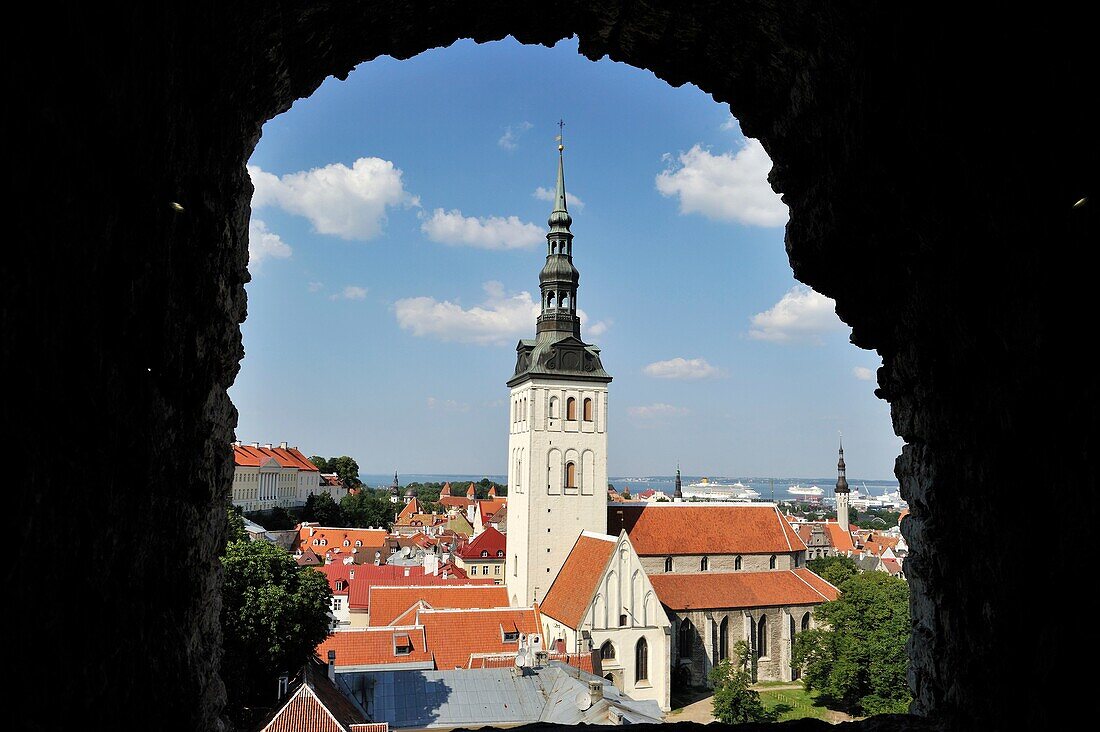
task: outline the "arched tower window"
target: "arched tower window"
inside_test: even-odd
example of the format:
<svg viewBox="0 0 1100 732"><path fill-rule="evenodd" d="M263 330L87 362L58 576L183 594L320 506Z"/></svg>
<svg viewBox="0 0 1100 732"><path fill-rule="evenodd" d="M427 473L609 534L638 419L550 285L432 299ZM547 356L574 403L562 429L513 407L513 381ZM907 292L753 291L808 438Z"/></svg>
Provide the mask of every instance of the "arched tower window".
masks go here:
<svg viewBox="0 0 1100 732"><path fill-rule="evenodd" d="M700 559L700 571L708 571L709 567L709 557L705 556Z"/></svg>
<svg viewBox="0 0 1100 732"><path fill-rule="evenodd" d="M549 405L549 417L552 419L557 419L559 415L559 401L557 397L551 397Z"/></svg>
<svg viewBox="0 0 1100 732"><path fill-rule="evenodd" d="M636 646L635 671L635 683L648 679L648 645L646 640L643 636L638 642Z"/></svg>
<svg viewBox="0 0 1100 732"><path fill-rule="evenodd" d="M576 399L572 397L568 397L566 405L566 420L577 420L577 408Z"/></svg>
<svg viewBox="0 0 1100 732"><path fill-rule="evenodd" d="M681 622L679 633L679 654L680 658L690 658L693 650L695 634L695 629L693 624L690 620L686 619Z"/></svg>
<svg viewBox="0 0 1100 732"><path fill-rule="evenodd" d="M718 651L719 661L726 660L729 656L729 618L727 615L721 622L719 628L719 644Z"/></svg>
<svg viewBox="0 0 1100 732"><path fill-rule="evenodd" d="M583 419L586 421L593 421L593 400L590 398L585 398L583 404Z"/></svg>
<svg viewBox="0 0 1100 732"><path fill-rule="evenodd" d="M665 572L673 572L673 560L671 556L665 558Z"/></svg>
<svg viewBox="0 0 1100 732"><path fill-rule="evenodd" d="M771 555L769 561L769 569L776 569L777 563L777 559L776 555Z"/></svg>
<svg viewBox="0 0 1100 732"><path fill-rule="evenodd" d="M614 646L610 640L603 643L600 649L600 658L604 660L611 660L616 658Z"/></svg>
<svg viewBox="0 0 1100 732"><path fill-rule="evenodd" d="M568 462L566 465L565 476L567 488L576 488L576 466L574 462Z"/></svg>
<svg viewBox="0 0 1100 732"><path fill-rule="evenodd" d="M736 556L734 566L735 570L741 570L743 564L741 556Z"/></svg>
<svg viewBox="0 0 1100 732"><path fill-rule="evenodd" d="M762 658L768 656L768 624L766 615L762 615L757 624L757 656Z"/></svg>
<svg viewBox="0 0 1100 732"><path fill-rule="evenodd" d="M801 622L801 630L805 631L810 629L811 617L811 612L806 612L803 616Z"/></svg>

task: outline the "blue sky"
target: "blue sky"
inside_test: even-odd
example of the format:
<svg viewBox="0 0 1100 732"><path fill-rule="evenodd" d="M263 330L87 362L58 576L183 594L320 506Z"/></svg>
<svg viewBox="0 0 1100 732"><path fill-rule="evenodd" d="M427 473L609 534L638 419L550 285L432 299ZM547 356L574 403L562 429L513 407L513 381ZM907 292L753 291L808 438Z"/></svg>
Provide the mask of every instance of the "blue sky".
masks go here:
<svg viewBox="0 0 1100 732"><path fill-rule="evenodd" d="M582 274L577 303L586 316L581 336L603 348L604 367L615 377L610 394L609 474L670 474L678 461L689 475L823 476L834 473L838 430L843 432L851 475L868 479L889 478L902 442L891 433L888 406L873 395L878 356L848 344L849 331L833 313L831 302L794 281L783 246L784 206L765 184L770 164L758 143L744 139L726 107L691 85L674 89L648 72L606 60L594 63L578 55L575 40L550 49L508 41L479 46L467 41L404 61L382 58L358 67L344 83L329 78L313 96L267 124L249 166L256 187L251 224L249 314L243 328L246 356L231 395L240 412L238 439L297 444L309 454L352 454L365 472L499 474L505 471L508 417L506 401L517 339L532 336L549 203L538 195L555 184L557 120L565 118L566 183L573 200L574 262Z"/></svg>

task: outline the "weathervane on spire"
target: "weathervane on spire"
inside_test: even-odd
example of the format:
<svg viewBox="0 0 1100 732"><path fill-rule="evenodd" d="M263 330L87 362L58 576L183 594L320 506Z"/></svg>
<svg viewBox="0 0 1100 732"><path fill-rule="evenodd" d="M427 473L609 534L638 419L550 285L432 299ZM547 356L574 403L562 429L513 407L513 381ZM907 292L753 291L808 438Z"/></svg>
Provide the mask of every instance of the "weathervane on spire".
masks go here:
<svg viewBox="0 0 1100 732"><path fill-rule="evenodd" d="M564 151L564 123L563 119L559 119L559 135L555 138L558 143L558 148L559 152Z"/></svg>

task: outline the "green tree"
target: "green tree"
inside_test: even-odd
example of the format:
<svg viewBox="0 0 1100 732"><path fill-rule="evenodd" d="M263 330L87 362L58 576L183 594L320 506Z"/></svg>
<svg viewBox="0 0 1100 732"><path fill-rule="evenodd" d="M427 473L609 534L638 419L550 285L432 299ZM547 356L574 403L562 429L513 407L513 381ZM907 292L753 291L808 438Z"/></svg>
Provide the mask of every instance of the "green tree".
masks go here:
<svg viewBox="0 0 1100 732"><path fill-rule="evenodd" d="M316 522L323 526L331 526L336 527L343 526L344 520L341 506L327 493L318 493L308 496L302 515L302 521Z"/></svg>
<svg viewBox="0 0 1100 732"><path fill-rule="evenodd" d="M329 459L319 456L311 456L309 459L318 469L321 473L330 473L335 472L330 468Z"/></svg>
<svg viewBox="0 0 1100 732"><path fill-rule="evenodd" d="M331 591L324 575L311 569L298 567L291 555L271 542L239 540L230 541L221 559L223 570L222 603L220 618L223 637L222 677L226 686L229 713L240 726L251 725L255 720L249 716L249 708L272 702L276 677L283 672L294 672L311 657L316 646L329 635Z"/></svg>
<svg viewBox="0 0 1100 732"><path fill-rule="evenodd" d="M860 573L853 559L846 556L827 556L807 561L807 567L827 581L839 588L843 589L843 585L852 577Z"/></svg>
<svg viewBox="0 0 1100 732"><path fill-rule="evenodd" d="M735 643L734 654L737 658L736 665L728 658L712 668L709 674L709 678L715 689L712 701L712 712L716 719L725 724L736 724L763 721L767 721L769 717L761 701L758 693L750 688L751 678L746 665L748 654L747 644L743 641Z"/></svg>
<svg viewBox="0 0 1100 732"><path fill-rule="evenodd" d="M358 487L362 485L359 475L360 470L357 461L347 455L339 457L333 458L329 460L330 472L334 472L350 487Z"/></svg>
<svg viewBox="0 0 1100 732"><path fill-rule="evenodd" d="M347 495L341 501L340 506L345 524L349 527L363 528L368 527L376 527L389 528L395 518L394 511L394 506L387 498L365 491Z"/></svg>
<svg viewBox="0 0 1100 732"><path fill-rule="evenodd" d="M227 520L229 528L228 533L228 542L248 540L248 536L245 527L242 511L240 507L236 506L231 506L227 511Z"/></svg>
<svg viewBox="0 0 1100 732"><path fill-rule="evenodd" d="M906 712L911 699L907 683L908 658L905 649L910 630L909 605L909 589L906 582L879 571L854 575L846 580L841 597L818 607L814 616L820 627L797 634L793 649L793 663L803 669L807 689L816 689L825 700L855 715Z"/></svg>
<svg viewBox="0 0 1100 732"><path fill-rule="evenodd" d="M621 497L626 500L631 500L631 495L630 491L628 487L624 487L620 494Z"/></svg>
<svg viewBox="0 0 1100 732"><path fill-rule="evenodd" d="M298 522L297 518L285 508L281 506L275 506L263 520L263 524L266 529L275 531L280 530L286 530L294 528Z"/></svg>

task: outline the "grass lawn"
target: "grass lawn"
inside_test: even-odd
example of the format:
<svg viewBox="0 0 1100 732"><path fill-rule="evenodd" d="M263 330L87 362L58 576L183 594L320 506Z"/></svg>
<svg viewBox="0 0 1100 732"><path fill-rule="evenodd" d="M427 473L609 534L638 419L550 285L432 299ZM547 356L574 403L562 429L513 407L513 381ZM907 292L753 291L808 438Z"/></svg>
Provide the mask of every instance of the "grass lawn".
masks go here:
<svg viewBox="0 0 1100 732"><path fill-rule="evenodd" d="M777 722L805 718L813 718L825 720L830 719L829 712L824 706L815 706L815 696L803 689L781 689L769 690L765 688L759 690L760 699L767 711L775 713Z"/></svg>

